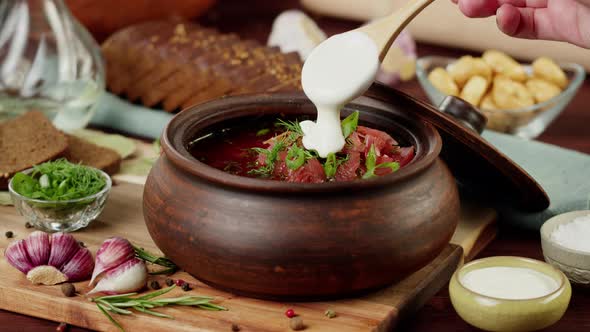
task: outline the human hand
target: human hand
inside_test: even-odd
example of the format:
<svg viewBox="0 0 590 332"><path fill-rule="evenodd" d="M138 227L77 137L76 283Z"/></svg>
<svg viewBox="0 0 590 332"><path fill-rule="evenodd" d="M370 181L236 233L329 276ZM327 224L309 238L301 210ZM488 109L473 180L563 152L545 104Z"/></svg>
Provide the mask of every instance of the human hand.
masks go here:
<svg viewBox="0 0 590 332"><path fill-rule="evenodd" d="M590 48L590 0L452 0L467 17L485 17L496 15L496 19L499 29L508 35L521 38L565 41L586 48Z"/></svg>

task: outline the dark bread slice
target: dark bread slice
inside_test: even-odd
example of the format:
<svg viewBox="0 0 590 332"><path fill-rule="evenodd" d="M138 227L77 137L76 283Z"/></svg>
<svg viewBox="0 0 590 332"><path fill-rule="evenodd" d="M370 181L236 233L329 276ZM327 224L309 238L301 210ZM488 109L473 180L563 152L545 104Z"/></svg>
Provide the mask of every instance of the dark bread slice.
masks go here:
<svg viewBox="0 0 590 332"><path fill-rule="evenodd" d="M60 156L64 153L68 145L66 136L53 126L51 122L39 111L30 111L23 115L8 121L0 123L0 189L6 189L10 178L17 172L24 170L38 164Z"/></svg>
<svg viewBox="0 0 590 332"><path fill-rule="evenodd" d="M120 168L122 159L120 155L114 150L99 146L80 138L67 134L68 146L63 156L69 161L73 163L80 163L84 165L100 169L110 175L117 173Z"/></svg>

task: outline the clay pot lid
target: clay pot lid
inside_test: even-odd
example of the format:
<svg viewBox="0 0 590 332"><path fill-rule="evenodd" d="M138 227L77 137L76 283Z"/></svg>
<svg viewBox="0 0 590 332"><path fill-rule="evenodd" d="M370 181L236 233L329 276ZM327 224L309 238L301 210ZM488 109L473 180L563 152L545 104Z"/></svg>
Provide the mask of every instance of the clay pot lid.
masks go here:
<svg viewBox="0 0 590 332"><path fill-rule="evenodd" d="M478 131L485 126L485 117L468 104L457 98L452 98L443 103L442 107L453 115L445 114L432 106L409 96L403 93L380 84L374 84L365 95L366 96L394 107L403 109L432 124L438 129L443 141L441 156L445 161L455 176L459 185L469 193L491 200L518 210L529 212L537 212L548 208L550 201L544 189L522 168L480 136Z"/></svg>

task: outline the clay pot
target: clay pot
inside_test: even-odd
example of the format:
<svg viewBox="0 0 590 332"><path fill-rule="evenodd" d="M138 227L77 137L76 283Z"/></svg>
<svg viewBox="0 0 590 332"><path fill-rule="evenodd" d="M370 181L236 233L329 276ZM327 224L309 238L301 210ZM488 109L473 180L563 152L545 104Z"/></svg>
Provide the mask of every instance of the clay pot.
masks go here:
<svg viewBox="0 0 590 332"><path fill-rule="evenodd" d="M422 267L437 256L449 242L458 222L459 200L455 181L444 162L439 158L442 142L437 130L431 125L412 117L412 112L381 104L377 107L363 105L367 99L361 99L345 108L343 115L359 109L362 124L395 133L396 137L416 146L416 157L410 164L393 174L368 180L339 183L301 184L248 178L231 175L203 164L192 157L186 149L187 143L212 125L237 118L264 114L315 115L315 109L303 95L258 95L226 98L190 108L177 115L167 126L161 140L163 153L149 175L145 188L143 205L145 221L152 238L163 253L196 278L215 287L254 297L282 299L316 299L345 296L385 286Z"/></svg>

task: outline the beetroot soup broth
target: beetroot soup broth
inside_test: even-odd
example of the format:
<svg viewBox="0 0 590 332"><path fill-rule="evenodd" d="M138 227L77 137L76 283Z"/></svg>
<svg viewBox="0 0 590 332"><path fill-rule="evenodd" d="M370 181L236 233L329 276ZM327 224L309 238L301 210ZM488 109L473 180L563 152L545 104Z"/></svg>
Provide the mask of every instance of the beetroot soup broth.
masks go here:
<svg viewBox="0 0 590 332"><path fill-rule="evenodd" d="M415 154L414 147L397 141L392 135L380 130L358 125L358 111L341 121L346 144L340 152L331 154L326 158L320 158L315 151L305 149L301 141L303 134L297 120L285 120L274 118L261 118L241 119L223 127L214 128L208 132L201 134L188 144L188 150L194 158L210 166L234 175L291 182L310 183L318 183L334 181L350 181L358 179L368 179L393 173L411 162Z"/></svg>

